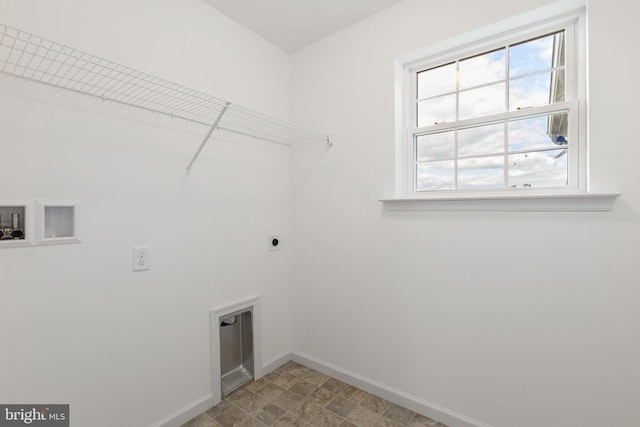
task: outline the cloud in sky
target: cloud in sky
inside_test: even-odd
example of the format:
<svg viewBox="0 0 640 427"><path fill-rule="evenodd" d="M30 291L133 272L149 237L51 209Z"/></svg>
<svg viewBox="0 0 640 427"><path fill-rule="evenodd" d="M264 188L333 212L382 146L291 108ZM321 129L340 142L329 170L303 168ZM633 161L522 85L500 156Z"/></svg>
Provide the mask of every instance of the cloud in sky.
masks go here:
<svg viewBox="0 0 640 427"><path fill-rule="evenodd" d="M458 130L458 156L468 156L499 153L504 152L504 123L501 122L492 124L462 129Z"/></svg>
<svg viewBox="0 0 640 427"><path fill-rule="evenodd" d="M460 61L459 66L459 88L462 90L481 85L506 79L505 78L505 63L506 57L505 55L506 49L501 49L496 51L490 52Z"/></svg>
<svg viewBox="0 0 640 427"><path fill-rule="evenodd" d="M567 156L563 154L564 149L546 151L512 154L507 156L508 173L505 180L503 155L471 158L458 160L458 189L498 189L508 187L551 187L567 185L568 173ZM418 164L417 169L417 191L445 190L453 190L455 185L454 176L454 159Z"/></svg>
<svg viewBox="0 0 640 427"><path fill-rule="evenodd" d="M556 150L516 154L508 155L508 161L509 169L508 186L515 186L519 187L526 186L539 187L562 186L567 185L568 174L567 155L562 155L563 149Z"/></svg>
<svg viewBox="0 0 640 427"><path fill-rule="evenodd" d="M509 47L509 75L513 77L550 68L552 67L552 63L554 35L549 35L544 37L532 40Z"/></svg>
<svg viewBox="0 0 640 427"><path fill-rule="evenodd" d="M427 127L435 123L450 122L524 108L549 104L552 78L557 71L545 71L552 67L552 59L554 36L550 35L509 47L509 72L511 77L536 72L540 73L510 80L508 102L505 75L506 49L501 49L459 61L459 97L457 106L455 91L456 68L454 63L418 73L418 99L432 97L418 102L417 117L418 127ZM505 122L459 129L457 137L457 157L458 189L487 189L514 186L550 186L567 185L567 154L565 149L526 153L505 153L505 130L508 151L557 148L548 135L548 115ZM456 155L455 130L422 135L417 138L417 162L426 162L417 164L417 190L431 190L454 189L454 159ZM505 181L505 159L507 172Z"/></svg>
<svg viewBox="0 0 640 427"><path fill-rule="evenodd" d="M548 104L552 81L556 72L563 73L563 71L544 71L561 64L552 64L554 34L509 47L509 100L506 106L505 62L506 58L506 49L501 49L458 61L459 73L456 72L456 62L422 71L417 74L418 94L417 123L418 127L427 126L442 122L449 122L512 110ZM456 119L456 79L459 79L459 115ZM518 76L537 72L541 73L522 77Z"/></svg>
<svg viewBox="0 0 640 427"><path fill-rule="evenodd" d="M505 123L499 123L458 130L458 189L487 189L519 186L549 187L566 185L568 167L566 151L552 142L547 133L548 115L533 118L514 120L507 123L507 143L510 151L505 154ZM418 165L418 191L446 189L453 189L455 138L454 130L421 136L417 140L418 161L426 162ZM518 150L549 149L548 151L517 153ZM505 155L507 166L507 182L504 178Z"/></svg>

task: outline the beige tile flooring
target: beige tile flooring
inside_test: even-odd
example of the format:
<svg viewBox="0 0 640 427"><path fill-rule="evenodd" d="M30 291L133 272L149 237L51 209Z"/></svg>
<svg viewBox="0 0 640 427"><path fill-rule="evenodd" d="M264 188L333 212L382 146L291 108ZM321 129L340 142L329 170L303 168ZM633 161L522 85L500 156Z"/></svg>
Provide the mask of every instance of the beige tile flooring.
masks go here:
<svg viewBox="0 0 640 427"><path fill-rule="evenodd" d="M229 396L219 404L182 425L181 427L262 427L266 426L285 427L448 427L443 424L409 410L295 362L290 361L259 380L249 384Z"/></svg>

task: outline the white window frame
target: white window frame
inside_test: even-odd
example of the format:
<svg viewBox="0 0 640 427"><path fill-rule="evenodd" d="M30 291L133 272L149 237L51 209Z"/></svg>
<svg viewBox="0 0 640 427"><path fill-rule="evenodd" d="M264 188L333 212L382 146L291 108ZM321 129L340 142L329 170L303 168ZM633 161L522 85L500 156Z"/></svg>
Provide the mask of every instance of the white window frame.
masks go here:
<svg viewBox="0 0 640 427"><path fill-rule="evenodd" d="M566 202L562 195L572 196L569 205L575 206L576 196L588 195L587 126L586 6L583 0L569 0L554 4L436 44L396 59L396 196L382 201L389 202L400 201L394 206L411 206L407 201L413 199L422 200L457 200L499 200L503 206L506 199L518 200L518 206L522 206L522 199L543 199ZM567 58L566 79L572 79L575 93L567 95L567 102L543 107L537 111L553 111L564 109L571 111L571 126L570 181L568 186L549 188L508 188L496 190L458 190L423 192L415 192L413 133L415 129L415 72L427 68L489 51L497 47L519 42L563 29L565 33L567 48L566 53L576 57ZM606 202L610 208L617 194L610 194ZM600 201L603 195L599 194L591 199ZM530 114L525 109L521 115ZM452 126L443 123L443 128ZM524 204L536 206L534 202Z"/></svg>

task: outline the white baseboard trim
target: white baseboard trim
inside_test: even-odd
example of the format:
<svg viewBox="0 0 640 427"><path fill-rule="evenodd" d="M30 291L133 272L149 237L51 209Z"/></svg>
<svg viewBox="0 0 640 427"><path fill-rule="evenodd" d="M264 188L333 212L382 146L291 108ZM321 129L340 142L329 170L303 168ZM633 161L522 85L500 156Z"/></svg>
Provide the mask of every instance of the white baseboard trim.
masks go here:
<svg viewBox="0 0 640 427"><path fill-rule="evenodd" d="M417 397L358 374L298 351L292 351L291 360L328 375L399 405L443 423L451 427L492 427L487 424L466 416L457 412Z"/></svg>
<svg viewBox="0 0 640 427"><path fill-rule="evenodd" d="M410 394L386 385L369 378L327 362L299 351L293 351L284 353L269 360L262 365L262 375L266 375L291 360L309 367L346 383L354 386L418 413L441 422L451 427L492 427L492 426L431 402L429 402ZM149 427L178 427L209 409L213 406L213 394L208 394L176 411Z"/></svg>
<svg viewBox="0 0 640 427"><path fill-rule="evenodd" d="M209 409L213 406L213 394L208 394L178 410L170 414L161 420L149 427L178 427ZM292 352L286 352L281 355L274 358L264 363L261 370L262 376L266 375L292 359ZM255 379L259 379L256 375Z"/></svg>
<svg viewBox="0 0 640 427"><path fill-rule="evenodd" d="M178 427L211 408L213 405L213 395L210 393L190 403L184 407L175 411L159 421L151 425L150 427Z"/></svg>
<svg viewBox="0 0 640 427"><path fill-rule="evenodd" d="M271 359L262 365L262 376L266 375L284 364L292 359L292 352L286 352L281 355ZM255 379L259 379L257 376Z"/></svg>

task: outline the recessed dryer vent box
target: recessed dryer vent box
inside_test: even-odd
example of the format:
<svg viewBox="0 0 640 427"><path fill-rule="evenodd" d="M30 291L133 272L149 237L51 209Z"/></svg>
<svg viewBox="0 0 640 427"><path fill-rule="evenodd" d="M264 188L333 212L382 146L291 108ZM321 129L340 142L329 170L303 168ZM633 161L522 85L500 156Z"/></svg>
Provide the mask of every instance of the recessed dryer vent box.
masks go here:
<svg viewBox="0 0 640 427"><path fill-rule="evenodd" d="M72 243L76 243L80 242L79 235L79 201L38 201L37 206L38 213L37 220L39 225L38 229L37 242L38 245L51 245Z"/></svg>
<svg viewBox="0 0 640 427"><path fill-rule="evenodd" d="M219 318L220 332L220 361L222 396L223 399L231 393L254 379L253 323L253 316L252 307L247 308Z"/></svg>

